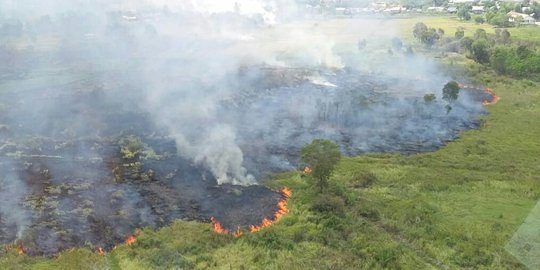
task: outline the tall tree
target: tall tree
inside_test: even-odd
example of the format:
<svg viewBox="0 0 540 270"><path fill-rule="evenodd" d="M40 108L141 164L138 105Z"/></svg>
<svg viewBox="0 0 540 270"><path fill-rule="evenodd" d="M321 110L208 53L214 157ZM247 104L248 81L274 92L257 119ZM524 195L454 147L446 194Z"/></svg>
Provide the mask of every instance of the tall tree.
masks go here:
<svg viewBox="0 0 540 270"><path fill-rule="evenodd" d="M413 36L418 39L421 39L422 35L428 30L427 26L423 23L421 22L419 22L415 24L413 31Z"/></svg>
<svg viewBox="0 0 540 270"><path fill-rule="evenodd" d="M489 47L488 43L486 39L477 39L479 40L475 40L472 44L472 48L471 52L473 57L475 61L482 64L487 63L489 62L489 58L490 56L489 51Z"/></svg>
<svg viewBox="0 0 540 270"><path fill-rule="evenodd" d="M328 185L328 181L336 166L341 157L341 154L338 145L328 140L316 139L309 144L304 146L301 151L301 162L305 165L310 167L312 171L310 175L314 178L317 187L321 193Z"/></svg>
<svg viewBox="0 0 540 270"><path fill-rule="evenodd" d="M449 81L443 88L443 99L451 103L457 100L459 94L460 88L459 84L455 81Z"/></svg>

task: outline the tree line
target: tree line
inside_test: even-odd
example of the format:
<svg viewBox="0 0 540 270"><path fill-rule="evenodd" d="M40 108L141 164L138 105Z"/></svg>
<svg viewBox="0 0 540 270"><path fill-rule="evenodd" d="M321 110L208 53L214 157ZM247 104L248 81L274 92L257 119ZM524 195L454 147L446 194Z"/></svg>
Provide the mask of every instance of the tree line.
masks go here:
<svg viewBox="0 0 540 270"><path fill-rule="evenodd" d="M510 32L506 29L495 29L495 34L489 34L483 29L477 29L472 36L465 36L465 28L459 27L452 37L443 38L444 32L442 29L431 28L419 21L414 27L413 32L413 36L428 48L432 49L436 47L447 52L455 52L464 54L469 58L480 64L491 67L494 71L501 75L506 75L518 78L525 78L540 81L540 52L536 43L519 40L513 40Z"/></svg>

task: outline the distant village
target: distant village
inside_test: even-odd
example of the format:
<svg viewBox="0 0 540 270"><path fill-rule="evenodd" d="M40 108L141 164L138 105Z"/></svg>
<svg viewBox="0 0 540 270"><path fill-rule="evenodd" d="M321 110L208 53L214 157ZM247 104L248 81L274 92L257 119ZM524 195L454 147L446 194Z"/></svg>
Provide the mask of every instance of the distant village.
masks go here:
<svg viewBox="0 0 540 270"><path fill-rule="evenodd" d="M540 0L527 1L517 0L496 1L474 0L452 0L416 1L412 0L392 1L376 0L372 2L349 0L321 0L319 1L305 1L306 7L309 12L315 14L330 14L338 16L349 16L373 14L384 14L389 15L422 13L429 14L455 14L459 17L468 20L475 16L482 19L475 19L481 23L488 22L490 15L497 14L500 21L501 12L504 12L505 20L508 24L499 26L522 25L540 25Z"/></svg>

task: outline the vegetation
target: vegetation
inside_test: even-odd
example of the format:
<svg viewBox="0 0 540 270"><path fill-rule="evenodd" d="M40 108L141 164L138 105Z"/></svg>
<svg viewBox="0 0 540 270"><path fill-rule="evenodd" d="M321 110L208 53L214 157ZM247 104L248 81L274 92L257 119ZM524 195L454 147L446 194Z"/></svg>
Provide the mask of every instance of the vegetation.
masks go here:
<svg viewBox="0 0 540 270"><path fill-rule="evenodd" d="M321 193L327 187L329 179L341 157L341 154L338 145L328 140L316 139L310 144L303 147L301 151L301 162L312 169L311 175L316 181L316 185Z"/></svg>
<svg viewBox="0 0 540 270"><path fill-rule="evenodd" d="M213 233L210 224L180 221L158 231L144 228L135 245L120 247L104 256L85 249L64 252L54 258L31 257L17 254L14 249L0 249L0 269L285 269L500 269L527 269L504 248L506 244L540 198L540 180L538 166L540 125L535 124L540 115L540 83L519 76L515 78L497 75L493 62L495 54L491 55L489 63L481 64L458 53L441 60L458 76L466 76L475 82L492 88L502 99L497 105L488 107L490 114L483 119L481 129L464 132L458 140L435 152L411 155L389 154L375 154L342 159L338 164L323 196L298 172L282 173L264 184L273 188L288 186L295 192L289 203L290 213L274 225L259 232L238 238ZM465 37L470 37L479 26L474 23L456 23L451 19L429 18L430 23L452 34L458 26L464 27ZM540 36L527 34L530 28L509 29L513 39L529 37L532 42ZM416 20L400 20L406 35L410 34ZM505 52L520 61L516 43ZM495 29L486 30L488 37L495 35ZM528 51L521 49L519 55L527 55Z"/></svg>
<svg viewBox="0 0 540 270"><path fill-rule="evenodd" d="M457 26L455 30L454 39L443 39L437 44L438 48L434 47L436 40L432 39L425 39L424 37L430 37L434 28L430 28L425 24L420 22L415 24L413 31L413 36L418 39L430 49L441 49L450 52L461 52L478 63L493 68L499 75L508 75L517 78L524 78L537 81L540 81L540 49L537 45L536 40L523 40L521 34L519 39L513 38L510 29L495 29L490 33L482 28L475 28L472 37L465 35L465 26ZM439 32L444 33L444 29L441 28ZM540 34L540 28L535 34Z"/></svg>
<svg viewBox="0 0 540 270"><path fill-rule="evenodd" d="M460 90L459 84L455 81L450 81L444 86L442 91L443 93L443 99L448 101L449 102L453 102L458 99L459 90Z"/></svg>

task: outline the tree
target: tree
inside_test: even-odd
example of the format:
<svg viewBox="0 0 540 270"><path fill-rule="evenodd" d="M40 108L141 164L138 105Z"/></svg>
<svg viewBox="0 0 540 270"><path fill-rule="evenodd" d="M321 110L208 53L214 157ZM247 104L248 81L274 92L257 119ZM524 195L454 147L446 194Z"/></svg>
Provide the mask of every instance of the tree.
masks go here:
<svg viewBox="0 0 540 270"><path fill-rule="evenodd" d="M472 44L472 48L471 52L474 60L479 63L483 64L489 62L489 56L490 58L489 51L489 46L486 39L477 39L479 40L475 40Z"/></svg>
<svg viewBox="0 0 540 270"><path fill-rule="evenodd" d="M441 36L437 32L435 28L429 28L427 31L423 32L423 33L420 38L421 41L429 48L433 46L440 38Z"/></svg>
<svg viewBox="0 0 540 270"><path fill-rule="evenodd" d="M536 20L540 20L540 3L536 2L534 2L531 8L531 11L533 15L532 15Z"/></svg>
<svg viewBox="0 0 540 270"><path fill-rule="evenodd" d="M443 88L443 99L451 103L457 100L460 89L460 88L459 84L455 81L449 81Z"/></svg>
<svg viewBox="0 0 540 270"><path fill-rule="evenodd" d="M499 12L497 13L488 13L486 16L488 23L489 23L498 27L506 27L510 25L510 23L506 14L506 13Z"/></svg>
<svg viewBox="0 0 540 270"><path fill-rule="evenodd" d="M413 36L418 39L421 39L422 35L428 30L427 26L423 23L421 22L419 22L415 24L413 31Z"/></svg>
<svg viewBox="0 0 540 270"><path fill-rule="evenodd" d="M485 20L482 16L476 16L475 18L475 22L478 24L482 24L486 21Z"/></svg>
<svg viewBox="0 0 540 270"><path fill-rule="evenodd" d="M465 20L467 21L471 19L471 16L469 12L469 8L466 6L464 6L460 8L457 13L458 18L462 19L460 20Z"/></svg>
<svg viewBox="0 0 540 270"><path fill-rule="evenodd" d="M329 178L333 172L337 164L341 157L341 154L338 145L328 140L318 139L314 139L312 143L304 146L301 151L301 162L312 169L311 175L316 181L316 185L321 193L327 186Z"/></svg>
<svg viewBox="0 0 540 270"><path fill-rule="evenodd" d="M508 60L511 53L507 48L500 46L495 48L490 58L490 62L493 69L499 74L506 74L509 63L508 65Z"/></svg>
<svg viewBox="0 0 540 270"><path fill-rule="evenodd" d="M435 94L428 94L424 95L424 102L428 104L433 103L436 99L436 98Z"/></svg>
<svg viewBox="0 0 540 270"><path fill-rule="evenodd" d="M475 40L480 39L487 39L487 34L485 30L480 28L481 29L477 29L474 35L474 38Z"/></svg>

